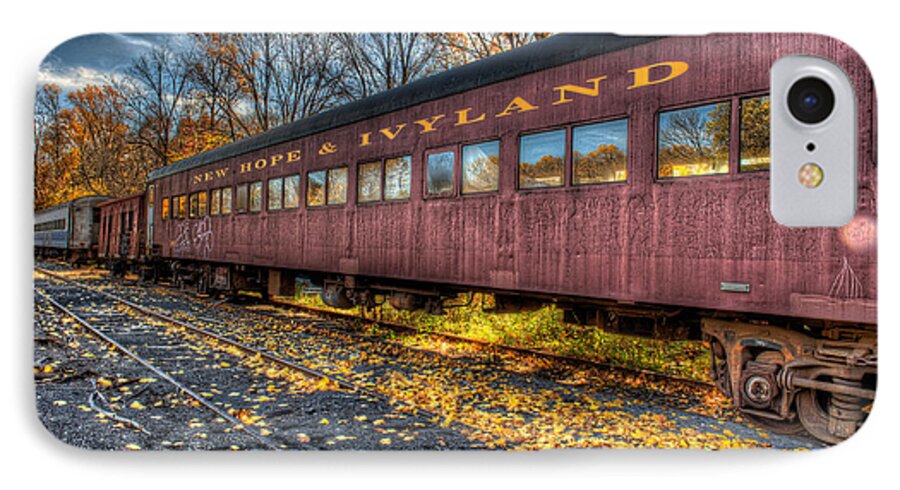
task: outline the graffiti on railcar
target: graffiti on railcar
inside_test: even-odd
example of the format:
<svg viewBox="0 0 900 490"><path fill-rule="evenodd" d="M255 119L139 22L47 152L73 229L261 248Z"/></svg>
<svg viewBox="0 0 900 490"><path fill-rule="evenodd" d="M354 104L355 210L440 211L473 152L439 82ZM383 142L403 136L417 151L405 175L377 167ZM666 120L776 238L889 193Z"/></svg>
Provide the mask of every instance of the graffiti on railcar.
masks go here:
<svg viewBox="0 0 900 490"><path fill-rule="evenodd" d="M213 233L210 219L208 216L195 221L181 221L177 226L173 248L174 253L187 255L189 254L196 255L203 258L208 258L212 252L213 248L213 242L212 237Z"/></svg>

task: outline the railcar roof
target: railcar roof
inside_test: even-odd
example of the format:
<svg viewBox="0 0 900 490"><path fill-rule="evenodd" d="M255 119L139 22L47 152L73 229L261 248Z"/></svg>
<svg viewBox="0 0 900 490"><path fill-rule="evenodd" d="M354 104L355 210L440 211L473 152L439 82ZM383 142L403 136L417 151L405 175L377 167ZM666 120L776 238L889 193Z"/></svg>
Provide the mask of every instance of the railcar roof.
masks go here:
<svg viewBox="0 0 900 490"><path fill-rule="evenodd" d="M126 196L107 200L98 204L98 207L105 207L123 202L144 196L144 192L138 192Z"/></svg>
<svg viewBox="0 0 900 490"><path fill-rule="evenodd" d="M609 34L559 34L485 59L445 71L423 79L317 114L173 163L152 171L147 178L154 180L222 160L403 109L422 103L542 70L654 41L660 37L620 36Z"/></svg>
<svg viewBox="0 0 900 490"><path fill-rule="evenodd" d="M45 208L39 210L35 210L34 213L36 216L41 214L62 208L67 207L75 203L79 203L84 201L99 200L107 200L111 198L109 196L99 195L90 195L88 196L83 196L51 207Z"/></svg>

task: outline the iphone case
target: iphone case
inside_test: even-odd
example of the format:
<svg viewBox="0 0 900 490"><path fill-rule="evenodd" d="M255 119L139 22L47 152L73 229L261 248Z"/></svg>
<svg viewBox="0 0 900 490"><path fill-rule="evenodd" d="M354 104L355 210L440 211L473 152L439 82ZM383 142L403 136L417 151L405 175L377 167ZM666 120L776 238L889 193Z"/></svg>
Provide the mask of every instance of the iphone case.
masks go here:
<svg viewBox="0 0 900 490"><path fill-rule="evenodd" d="M693 37L630 37L598 34L516 35L410 34L94 35L69 40L48 56L41 71L66 74L74 53L117 48L116 38L134 36L152 46L104 84L40 85L36 101L35 376L38 415L50 432L66 443L97 449L533 449L569 447L810 448L835 444L855 434L871 411L877 374L876 307L876 102L871 74L855 51L833 38L809 34L717 34ZM857 215L840 228L789 228L774 222L769 209L769 68L787 54L831 60L850 77L857 100ZM499 53L503 40L520 39L522 46ZM431 69L417 64L433 48ZM497 45L474 56L486 38ZM393 59L389 46L408 49Z"/></svg>

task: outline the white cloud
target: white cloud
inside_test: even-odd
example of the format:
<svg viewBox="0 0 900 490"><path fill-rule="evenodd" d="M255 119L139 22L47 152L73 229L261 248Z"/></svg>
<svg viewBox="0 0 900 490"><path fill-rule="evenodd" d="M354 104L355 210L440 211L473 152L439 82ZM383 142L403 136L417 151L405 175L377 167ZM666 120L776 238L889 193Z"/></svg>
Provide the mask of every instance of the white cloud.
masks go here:
<svg viewBox="0 0 900 490"><path fill-rule="evenodd" d="M63 69L47 67L43 67L38 71L37 82L39 86L50 83L58 85L65 92L79 90L88 85L107 85L109 73L86 67L72 67Z"/></svg>

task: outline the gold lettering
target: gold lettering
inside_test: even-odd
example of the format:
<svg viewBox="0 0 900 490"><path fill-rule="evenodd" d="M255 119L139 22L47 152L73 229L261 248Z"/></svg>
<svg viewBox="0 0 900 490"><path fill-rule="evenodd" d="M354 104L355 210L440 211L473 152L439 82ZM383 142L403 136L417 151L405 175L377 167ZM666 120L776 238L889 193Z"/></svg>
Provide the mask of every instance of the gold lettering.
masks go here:
<svg viewBox="0 0 900 490"><path fill-rule="evenodd" d="M441 119L445 117L444 113L430 118L413 121L415 122L413 123L419 125L424 129L419 133L422 134L430 132L435 131L435 128L433 127L434 123Z"/></svg>
<svg viewBox="0 0 900 490"><path fill-rule="evenodd" d="M204 181L208 181L207 182L213 179L214 175L215 174L211 171L207 171L204 175Z"/></svg>
<svg viewBox="0 0 900 490"><path fill-rule="evenodd" d="M566 92L571 92L583 95L595 97L599 95L599 82L606 79L606 76L585 80L589 83L593 83L593 88L576 85L568 84L553 88L554 91L559 91L560 99L552 104L557 105L571 102L574 100L566 97Z"/></svg>
<svg viewBox="0 0 900 490"><path fill-rule="evenodd" d="M254 168L258 169L263 169L267 166L268 162L267 160L263 158L264 159L258 159L254 164Z"/></svg>
<svg viewBox="0 0 900 490"><path fill-rule="evenodd" d="M634 69L628 71L633 74L633 84L626 88L629 90L645 86L653 85L669 81L680 76L686 72L689 66L686 62L675 61L669 62L662 62ZM667 76L653 80L650 79L650 72L655 68L661 68L665 67L669 69L669 73Z"/></svg>
<svg viewBox="0 0 900 490"><path fill-rule="evenodd" d="M483 113L475 119L469 119L468 114L473 108L466 108L466 109L454 112L458 115L458 120L455 126L460 126L479 122L485 120L485 114Z"/></svg>
<svg viewBox="0 0 900 490"><path fill-rule="evenodd" d="M219 178L225 177L227 173L228 169L228 167L224 167L226 168L221 168L216 170L215 173L216 173L216 177Z"/></svg>
<svg viewBox="0 0 900 490"><path fill-rule="evenodd" d="M244 173L248 172L252 170L252 163L250 162L245 162L241 164L241 169L240 173Z"/></svg>
<svg viewBox="0 0 900 490"><path fill-rule="evenodd" d="M273 155L270 160L270 166L276 166L280 161L284 159L284 155L282 154L276 154L278 155Z"/></svg>
<svg viewBox="0 0 900 490"><path fill-rule="evenodd" d="M386 136L390 140L394 140L399 133L405 128L407 124L403 123L396 126L396 130L393 132L390 131L390 128L382 128L379 132Z"/></svg>
<svg viewBox="0 0 900 490"><path fill-rule="evenodd" d="M361 142L359 146L361 147L365 146L369 146L371 144L370 140L371 132L361 133Z"/></svg>
<svg viewBox="0 0 900 490"><path fill-rule="evenodd" d="M301 154L300 150L292 150L287 153L287 162L289 163L300 160L301 156Z"/></svg>
<svg viewBox="0 0 900 490"><path fill-rule="evenodd" d="M538 107L531 104L522 98L517 96L511 101L505 110L497 114L496 117L503 117L508 116L516 112L521 113L538 109Z"/></svg>
<svg viewBox="0 0 900 490"><path fill-rule="evenodd" d="M334 153L337 151L337 147L334 143L326 142L321 147L318 152L319 155L324 155Z"/></svg>
<svg viewBox="0 0 900 490"><path fill-rule="evenodd" d="M200 174L193 176L193 182L194 184L198 184L202 182L202 175L198 175Z"/></svg>

